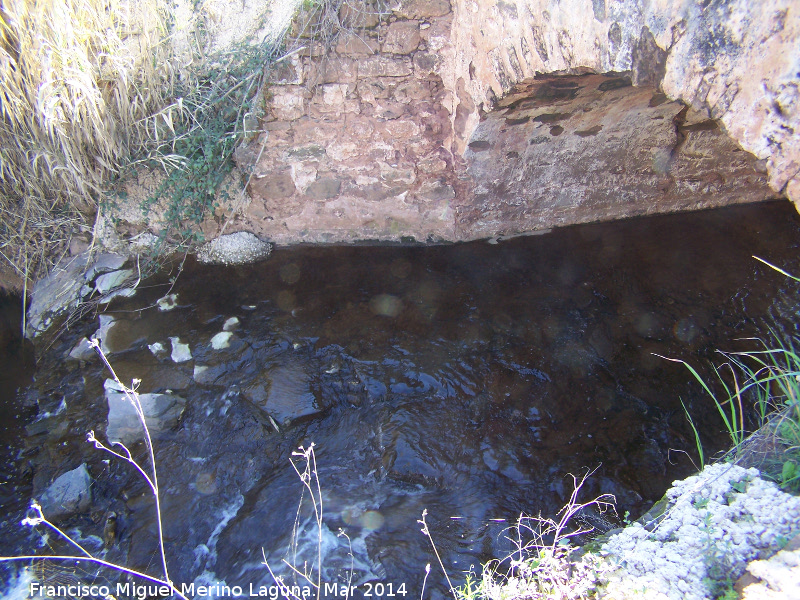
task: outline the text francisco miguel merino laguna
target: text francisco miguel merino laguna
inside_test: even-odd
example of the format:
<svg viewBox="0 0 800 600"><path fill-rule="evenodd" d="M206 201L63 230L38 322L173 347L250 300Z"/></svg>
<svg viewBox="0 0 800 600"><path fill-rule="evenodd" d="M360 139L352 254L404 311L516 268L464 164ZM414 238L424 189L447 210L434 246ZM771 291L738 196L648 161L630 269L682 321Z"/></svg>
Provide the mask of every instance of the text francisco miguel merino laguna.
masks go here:
<svg viewBox="0 0 800 600"><path fill-rule="evenodd" d="M166 585L150 584L118 583L114 586L77 584L73 585L44 585L38 582L30 582L30 597L69 598L135 598L139 600L160 597L168 598L174 594L173 589ZM192 583L176 585L181 594L187 597L203 596L226 597L260 597L275 600L279 598L311 598L316 596L316 592L311 586L287 585L250 585L245 588L237 585L229 586L223 584L199 585ZM323 583L323 597L350 598L358 588L364 597L389 598L397 597L404 598L407 594L405 583L398 585L390 583L366 583L360 586L331 583Z"/></svg>

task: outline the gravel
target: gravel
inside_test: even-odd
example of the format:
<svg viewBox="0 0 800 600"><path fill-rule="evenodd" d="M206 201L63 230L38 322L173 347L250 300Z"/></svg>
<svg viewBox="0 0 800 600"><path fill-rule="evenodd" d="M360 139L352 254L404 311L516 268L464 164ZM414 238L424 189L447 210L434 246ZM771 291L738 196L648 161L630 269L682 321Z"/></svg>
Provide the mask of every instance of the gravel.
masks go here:
<svg viewBox="0 0 800 600"><path fill-rule="evenodd" d="M202 246L197 253L197 258L200 263L230 265L252 263L266 258L270 255L273 245L248 232L237 232L221 236Z"/></svg>

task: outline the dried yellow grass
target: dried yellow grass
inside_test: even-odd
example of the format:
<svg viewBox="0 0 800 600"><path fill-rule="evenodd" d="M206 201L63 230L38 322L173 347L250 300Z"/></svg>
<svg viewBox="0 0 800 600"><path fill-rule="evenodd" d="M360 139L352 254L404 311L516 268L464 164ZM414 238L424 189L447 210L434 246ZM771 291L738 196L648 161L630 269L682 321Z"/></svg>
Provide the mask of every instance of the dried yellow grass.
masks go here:
<svg viewBox="0 0 800 600"><path fill-rule="evenodd" d="M173 73L167 23L168 9L165 0L9 0L0 5L0 219L0 259L8 262L22 279L34 279L65 250L71 236L82 229L89 229L101 191L133 157L157 154L159 141L167 141L175 119L180 118L180 106L172 102Z"/></svg>

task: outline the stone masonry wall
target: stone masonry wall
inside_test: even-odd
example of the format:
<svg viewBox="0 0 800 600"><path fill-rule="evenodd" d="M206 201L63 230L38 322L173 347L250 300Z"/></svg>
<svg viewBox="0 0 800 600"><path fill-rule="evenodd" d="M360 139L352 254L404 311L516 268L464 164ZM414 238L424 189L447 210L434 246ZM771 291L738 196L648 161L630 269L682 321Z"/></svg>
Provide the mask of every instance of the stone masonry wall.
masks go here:
<svg viewBox="0 0 800 600"><path fill-rule="evenodd" d="M308 50L287 60L274 75L269 115L263 125L266 135L237 155L240 162L256 163L249 191L254 199L245 213L249 229L279 243L286 241L343 241L361 239L399 239L406 234L420 241L428 239L454 239L454 221L451 204L459 184L449 149L452 135L451 116L446 107L448 92L442 82L439 50L449 42L453 14L448 0L427 0L383 16L372 12L351 35L342 35L327 54L310 40ZM265 148L256 162L262 142Z"/></svg>
<svg viewBox="0 0 800 600"><path fill-rule="evenodd" d="M274 73L262 135L236 153L240 166L252 170L249 205L228 230L245 229L278 243L372 240L460 240L520 233L558 225L769 199L782 193L797 201L800 143L794 133L799 121L800 15L790 0L777 0L765 8L742 0L697 3L686 0L451 0L397 0L380 12L369 1L360 9L346 3L338 16L345 29L327 50L310 39Z"/></svg>

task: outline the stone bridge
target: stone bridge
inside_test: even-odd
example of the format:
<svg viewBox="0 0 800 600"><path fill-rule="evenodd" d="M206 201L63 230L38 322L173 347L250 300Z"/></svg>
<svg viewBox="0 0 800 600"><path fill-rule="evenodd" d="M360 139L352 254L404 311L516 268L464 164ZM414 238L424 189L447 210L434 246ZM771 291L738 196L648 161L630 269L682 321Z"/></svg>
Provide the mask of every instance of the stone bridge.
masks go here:
<svg viewBox="0 0 800 600"><path fill-rule="evenodd" d="M403 0L387 5L361 0L341 5L338 34L328 46L297 32L303 49L280 63L269 88L262 134L236 153L240 166L251 171L248 205L226 230L248 230L279 243L384 240L444 241L518 235L563 225L785 197L800 203L800 92L800 7L791 0L756 3L745 0Z"/></svg>

